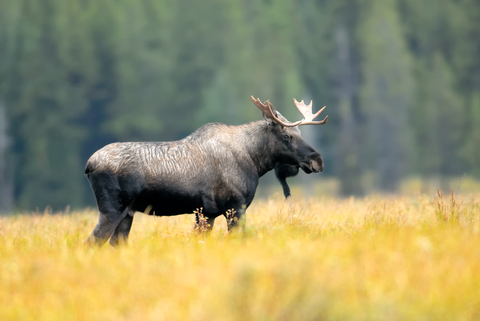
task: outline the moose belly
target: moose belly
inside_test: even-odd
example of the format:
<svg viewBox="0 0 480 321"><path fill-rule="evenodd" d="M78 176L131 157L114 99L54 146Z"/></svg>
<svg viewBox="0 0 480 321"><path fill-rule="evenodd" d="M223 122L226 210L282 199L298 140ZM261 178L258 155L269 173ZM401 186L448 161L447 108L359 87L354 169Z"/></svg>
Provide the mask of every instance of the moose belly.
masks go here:
<svg viewBox="0 0 480 321"><path fill-rule="evenodd" d="M184 193L173 190L153 191L145 190L140 193L133 202L132 209L135 211L142 212L146 214L160 216L169 216L189 213L193 213L194 211L203 207L203 203L200 195L189 193Z"/></svg>

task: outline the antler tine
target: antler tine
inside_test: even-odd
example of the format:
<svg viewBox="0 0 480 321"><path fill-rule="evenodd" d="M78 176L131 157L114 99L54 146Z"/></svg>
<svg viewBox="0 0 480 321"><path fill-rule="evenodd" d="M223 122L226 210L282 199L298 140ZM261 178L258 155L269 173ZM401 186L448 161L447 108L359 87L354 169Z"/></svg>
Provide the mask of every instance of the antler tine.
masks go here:
<svg viewBox="0 0 480 321"><path fill-rule="evenodd" d="M252 95L251 98L251 99L256 106L264 113L268 115L271 111L270 108L267 107L267 105L263 104L258 97L256 100Z"/></svg>
<svg viewBox="0 0 480 321"><path fill-rule="evenodd" d="M277 122L283 126L286 127L293 127L298 125L303 121L298 121L294 123L287 123L282 120L276 116L274 112L272 110L269 100L267 100L266 104L262 103L259 98L255 99L252 95L251 98L254 104L269 118Z"/></svg>
<svg viewBox="0 0 480 321"><path fill-rule="evenodd" d="M325 106L316 113L314 115L312 112L312 107L313 101L311 101L309 105L305 105L304 101L298 102L294 97L294 102L297 108L304 117L304 118L300 123L299 125L321 125L326 123L328 119L328 115L321 121L312 121L327 107Z"/></svg>

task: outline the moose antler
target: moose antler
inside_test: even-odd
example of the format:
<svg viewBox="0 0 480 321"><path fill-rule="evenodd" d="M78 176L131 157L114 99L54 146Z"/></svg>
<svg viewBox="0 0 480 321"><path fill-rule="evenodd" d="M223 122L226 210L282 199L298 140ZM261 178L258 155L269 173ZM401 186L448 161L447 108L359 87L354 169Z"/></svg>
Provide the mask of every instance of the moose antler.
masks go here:
<svg viewBox="0 0 480 321"><path fill-rule="evenodd" d="M328 115L321 121L312 121L327 107L325 106L315 114L312 114L312 105L313 101L311 101L309 105L305 105L304 101L298 102L294 97L294 102L297 108L304 117L304 120L301 121L301 125L321 125L326 123L328 119Z"/></svg>
<svg viewBox="0 0 480 321"><path fill-rule="evenodd" d="M295 123L289 123L285 122L276 116L276 112L275 114L272 109L273 106L269 103L268 99L266 103L267 104L262 103L259 98L255 99L252 95L251 98L253 102L265 115L267 117L277 122L286 127L293 127L298 125L302 122L300 121L299 121Z"/></svg>
<svg viewBox="0 0 480 321"><path fill-rule="evenodd" d="M323 124L327 122L328 116L327 116L321 121L313 121L325 108L325 106L314 115L312 113L312 101L308 106L304 104L304 100L300 103L294 99L294 102L297 108L304 117L304 119L293 123L285 122L276 116L272 109L272 106L267 99L266 104L262 103L259 98L255 99L252 95L251 98L255 105L269 118L277 122L285 127L293 127L303 125L319 125Z"/></svg>

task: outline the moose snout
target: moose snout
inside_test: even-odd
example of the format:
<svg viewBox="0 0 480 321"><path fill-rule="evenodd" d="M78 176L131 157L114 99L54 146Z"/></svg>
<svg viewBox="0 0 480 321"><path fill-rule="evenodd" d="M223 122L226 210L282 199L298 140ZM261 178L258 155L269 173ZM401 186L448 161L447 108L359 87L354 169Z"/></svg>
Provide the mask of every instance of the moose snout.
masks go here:
<svg viewBox="0 0 480 321"><path fill-rule="evenodd" d="M322 172L324 169L324 164L322 158L319 153L314 153L309 156L307 161L300 164L301 167L304 172L308 174L313 172L314 173Z"/></svg>
<svg viewBox="0 0 480 321"><path fill-rule="evenodd" d="M321 156L319 160L312 160L311 163L312 172L316 172L315 173L319 172L323 172L324 168L324 165Z"/></svg>

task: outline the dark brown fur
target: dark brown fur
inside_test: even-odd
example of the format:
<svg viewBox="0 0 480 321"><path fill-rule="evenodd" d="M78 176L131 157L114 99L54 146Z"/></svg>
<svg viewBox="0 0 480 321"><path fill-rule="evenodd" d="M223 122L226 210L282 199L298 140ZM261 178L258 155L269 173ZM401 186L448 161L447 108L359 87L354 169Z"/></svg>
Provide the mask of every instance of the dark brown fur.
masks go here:
<svg viewBox="0 0 480 321"><path fill-rule="evenodd" d="M101 245L109 238L112 245L117 244L128 237L135 212L144 212L152 215L167 216L190 213L202 207L202 212L211 228L216 217L233 209L235 213L234 219L230 220L229 229L238 225L254 197L259 178L279 164L285 164L295 169L301 168L307 173L323 171L323 164L321 156L301 138L299 129L295 127L284 127L271 119L267 119L238 126L231 126L217 123L205 125L184 139L171 142L139 142L115 143L108 145L94 153L88 161L85 170L95 196L100 213L98 224L87 241ZM284 178L292 171L279 177L285 190Z"/></svg>

